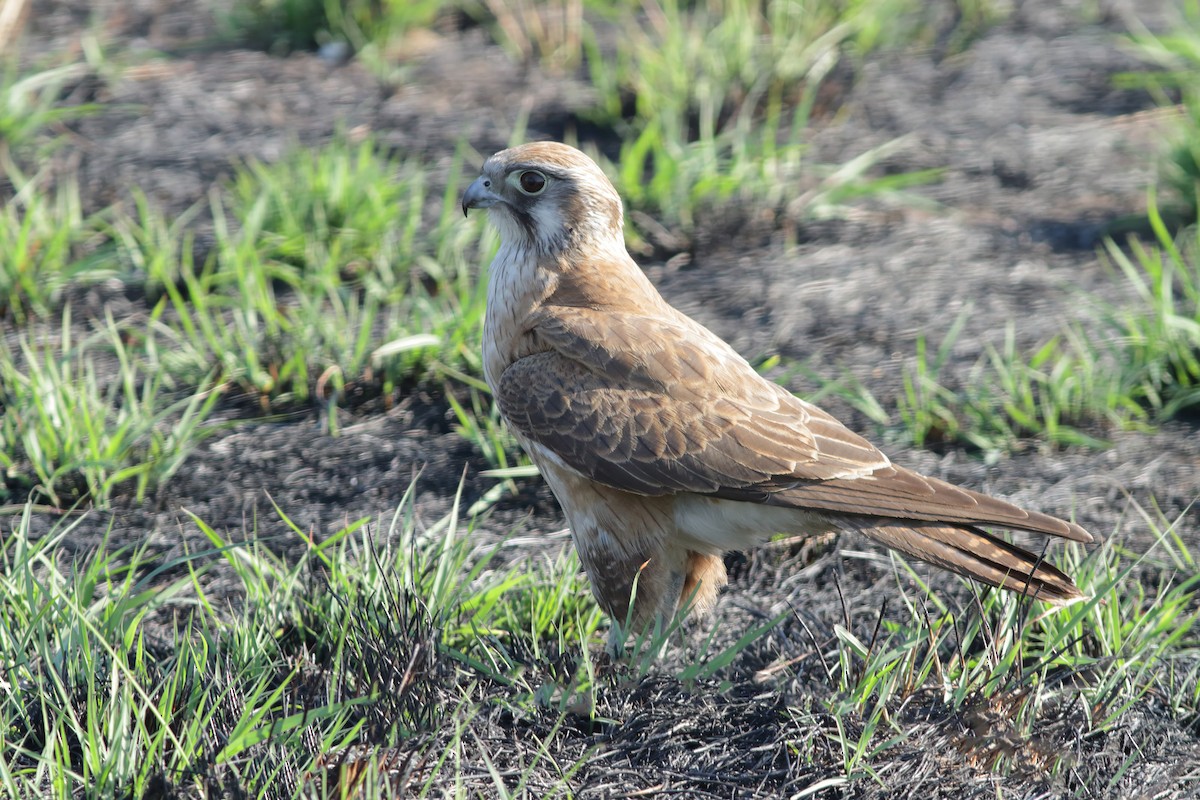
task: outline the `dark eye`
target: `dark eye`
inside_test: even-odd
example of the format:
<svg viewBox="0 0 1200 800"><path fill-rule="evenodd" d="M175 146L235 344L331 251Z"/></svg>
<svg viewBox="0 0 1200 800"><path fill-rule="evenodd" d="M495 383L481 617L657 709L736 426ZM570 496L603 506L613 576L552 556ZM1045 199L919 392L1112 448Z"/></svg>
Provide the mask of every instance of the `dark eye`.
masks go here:
<svg viewBox="0 0 1200 800"><path fill-rule="evenodd" d="M545 187L547 182L546 178L542 173L532 170L527 170L520 174L518 180L521 190L530 195L535 195L541 192Z"/></svg>

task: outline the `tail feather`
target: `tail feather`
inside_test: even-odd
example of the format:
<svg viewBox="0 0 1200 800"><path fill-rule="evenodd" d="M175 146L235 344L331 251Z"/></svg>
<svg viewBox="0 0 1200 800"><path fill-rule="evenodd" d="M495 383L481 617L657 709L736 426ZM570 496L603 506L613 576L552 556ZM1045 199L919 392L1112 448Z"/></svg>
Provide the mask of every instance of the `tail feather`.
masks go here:
<svg viewBox="0 0 1200 800"><path fill-rule="evenodd" d="M964 576L1057 605L1063 606L1086 599L1069 576L1041 560L1038 556L973 526L967 526L908 523L863 519L851 526L867 536L889 547Z"/></svg>

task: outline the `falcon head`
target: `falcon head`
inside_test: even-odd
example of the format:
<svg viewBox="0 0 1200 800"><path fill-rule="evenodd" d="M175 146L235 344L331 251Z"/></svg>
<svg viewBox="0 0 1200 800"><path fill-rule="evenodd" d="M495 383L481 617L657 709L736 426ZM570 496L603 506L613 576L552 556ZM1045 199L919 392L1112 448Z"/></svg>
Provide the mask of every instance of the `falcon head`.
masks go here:
<svg viewBox="0 0 1200 800"><path fill-rule="evenodd" d="M462 204L464 215L472 208L487 208L505 243L528 247L545 254L559 253L573 245L618 243L623 247L623 215L620 197L611 183L594 161L578 149L557 142L535 142L497 152L485 161L481 175L466 189Z"/></svg>

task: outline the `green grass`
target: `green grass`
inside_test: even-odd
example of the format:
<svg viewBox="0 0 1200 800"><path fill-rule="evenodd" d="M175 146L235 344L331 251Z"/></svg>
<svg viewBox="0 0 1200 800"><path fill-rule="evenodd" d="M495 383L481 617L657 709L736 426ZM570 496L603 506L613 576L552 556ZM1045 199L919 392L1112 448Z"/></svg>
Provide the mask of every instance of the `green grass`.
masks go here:
<svg viewBox="0 0 1200 800"><path fill-rule="evenodd" d="M571 554L532 567L520 564L494 570L489 553L478 558L455 512L425 530L415 522L411 490L392 517L375 530L361 519L317 542L293 526L304 555L290 562L273 555L251 529L232 542L197 518L193 522L211 547L165 563L155 563L144 550L110 550L103 544L94 556L75 562L60 549L73 527L65 524L49 536L31 538L29 509L5 540L0 591L0 649L9 691L0 702L0 721L9 743L0 767L0 783L11 796L70 797L84 789L96 796L126 793L141 797L156 780L200 792L208 781L227 781L256 794L282 780L291 782L280 796L301 796L319 782L323 758L336 770L349 768L334 757L346 747L404 744L460 717L465 722L496 691L506 692L513 707L577 709L595 678L587 647L598 644L599 615ZM237 604L209 595L204 577L220 561L238 581ZM559 687L551 661L574 650L586 662L583 671Z"/></svg>
<svg viewBox="0 0 1200 800"><path fill-rule="evenodd" d="M253 0L235 7L225 20L227 31L234 38L252 46L280 54L309 49L331 42L345 42L360 51L367 48L382 48L394 39L413 29L430 25L440 13L445 13L462 4L445 0L383 0L377 3L366 0Z"/></svg>
<svg viewBox="0 0 1200 800"><path fill-rule="evenodd" d="M1200 6L1190 0L1176 4L1173 23L1165 32L1156 33L1138 25L1132 30L1126 40L1130 48L1149 64L1157 67L1157 71L1129 73L1118 76L1118 85L1149 90L1163 107L1174 107L1181 102L1182 110L1169 129L1160 161L1160 173L1165 203L1182 207L1180 218L1184 220L1195 219L1200 207L1197 184L1200 179L1200 80L1197 76L1197 68L1200 64Z"/></svg>
<svg viewBox="0 0 1200 800"><path fill-rule="evenodd" d="M856 58L878 47L904 40L917 26L914 5L902 0L868 0L847 4L818 2L805 4L728 0L690 8L673 1L660 4L627 4L614 14L619 32L613 53L605 53L595 36L586 38L590 78L600 97L595 108L586 115L593 122L611 128L621 140L618 167L609 164L609 172L632 211L634 227L643 212L669 228L691 229L698 211L741 200L795 219L840 214L851 197L866 195L884 199L912 185L936 178L936 171L879 178L866 174L895 144L867 152L847 165L828 166L810 163L806 133L819 87L841 58Z"/></svg>
<svg viewBox="0 0 1200 800"><path fill-rule="evenodd" d="M345 780L386 781L380 766L407 752L425 763L405 790L411 796L435 796L464 779L456 757L487 758L472 721L494 703L545 719L553 732L575 726L662 669L654 656L683 646L687 655L670 674L683 691L720 692L737 676L741 655L789 614L765 622L728 645L712 647L716 630L679 639L678 622L641 644L628 666L604 678L596 667L603 626L572 553L528 564L496 565L503 543L478 554L457 511L425 528L416 522L411 490L390 519L353 521L320 541L292 525L301 556L283 560L249 529L231 538L192 518L204 549L164 562L141 549L100 549L85 558L67 556L68 522L46 536L32 538L29 512L17 520L0 553L0 663L6 664L0 718L8 743L0 769L0 785L12 797L141 796L157 785L197 794L218 783L283 797L332 797ZM1199 654L1196 554L1172 524L1144 514L1159 544L1137 557L1121 548L1119 534L1085 557L1079 548L1068 549L1059 565L1073 572L1091 599L1053 614L1007 593L987 592L962 609L947 604L900 559L892 559L903 594L900 614L880 613L871 626L834 625L832 650L817 652L829 693L786 711L799 731L817 728L841 756L844 782L882 778L872 766L906 743L905 708L914 702L967 716L991 709L993 735L1032 749L1040 724L1077 698L1079 735L1092 738L1120 726L1123 713L1150 697L1180 720L1200 715L1195 679ZM964 756L1003 770L1022 766L990 749L986 736L964 748ZM551 753L548 742L535 740L517 769L523 783ZM218 597L206 575L218 565L235 580ZM564 765L555 791L567 792L584 756ZM1131 578L1138 565L1162 575L1157 585ZM761 682L770 682L789 666L766 667ZM1059 771L1064 765L1050 757L1044 769Z"/></svg>
<svg viewBox="0 0 1200 800"><path fill-rule="evenodd" d="M194 265L189 247L180 248L170 234L174 226L142 211L140 220L125 220L120 227L124 258L164 292L151 317L174 334L176 350L170 369L189 381L219 363L222 377L257 399L265 409L316 400L335 408L350 387L367 387L370 394L390 396L402 382L417 382L444 367L478 374L484 284L473 274L495 244L478 221L464 223L455 212L461 158L455 163L436 219L429 219L423 163L413 160L398 162L383 158L370 140L355 146L340 140L318 152L295 151L274 165L251 163L237 172L228 203L215 194L211 203L217 241L204 266Z"/></svg>
<svg viewBox="0 0 1200 800"><path fill-rule="evenodd" d="M1200 404L1200 224L1173 236L1150 193L1147 216L1155 239L1149 243L1133 236L1124 244L1106 239L1101 257L1124 290L1122 302L1084 297L1090 315L1028 351L1017 346L1015 328L1010 322L1001 345L989 345L965 378L947 379L946 366L971 310L960 315L935 345L923 333L916 338L914 356L904 365L903 388L893 412L883 406L866 385L847 374L834 378L803 370L820 387L813 399L832 394L846 400L891 437L919 447L958 444L982 451L989 459L1030 446L1103 448L1112 430L1143 429L1194 411Z"/></svg>
<svg viewBox="0 0 1200 800"><path fill-rule="evenodd" d="M847 631L841 637L848 650L841 653L839 680L848 700L860 708L879 699L898 698L933 679L943 687L942 700L956 709L979 699L1060 680L1062 670L1089 673L1093 684L1083 689L1097 731L1111 727L1127 707L1155 688L1149 674L1177 657L1194 657L1197 643L1195 600L1200 581L1193 552L1172 523L1145 518L1158 543L1145 553L1132 554L1114 536L1085 556L1080 548L1071 548L1059 566L1070 572L1089 599L1051 614L1011 593L991 592L976 598L976 609L961 620L927 588L920 597L904 600L909 623L883 625L884 640L866 646ZM1129 578L1136 566L1154 563L1162 577L1156 587ZM955 640L951 658L945 663L929 643L943 643ZM919 576L898 559L898 570L920 584ZM1052 702L1046 695L1034 699L1040 703ZM937 610L927 617L929 605Z"/></svg>
<svg viewBox="0 0 1200 800"><path fill-rule="evenodd" d="M123 792L142 797L161 776L200 788L211 780L228 780L263 789L278 779L292 749L304 749L304 736L314 736L323 747L337 748L363 724L352 717L357 701L329 700L300 660L289 659L279 643L279 609L250 602L240 614L215 607L198 583L206 569L195 557L149 567L143 552L101 551L95 557L71 564L56 550L71 526L38 541L28 539L28 516L5 544L3 650L9 684L20 689L5 694L2 716L8 744L0 778L9 796L71 797L83 789L99 797ZM145 621L161 611L187 619L167 644L144 627ZM250 583L244 590L251 595L259 586Z"/></svg>
<svg viewBox="0 0 1200 800"><path fill-rule="evenodd" d="M113 274L97 264L94 257L84 254L103 238L99 222L83 215L77 186L69 180L53 190L44 190L36 180L27 178L10 171L16 187L15 196L0 208L0 317L21 324L32 318L45 318L61 304L62 293L68 286L98 282Z"/></svg>
<svg viewBox="0 0 1200 800"><path fill-rule="evenodd" d="M154 359L156 348L153 337L109 318L103 328L86 338L73 329L68 310L56 335L19 334L12 340L0 339L0 465L8 475L8 489L0 489L0 501L25 500L23 496L2 497L25 490L62 508L83 501L104 506L114 493L127 491L138 501L177 471L204 434L203 426L218 397L206 381L192 391L172 391Z"/></svg>
<svg viewBox="0 0 1200 800"><path fill-rule="evenodd" d="M1059 564L1074 576L1089 599L1053 613L1013 594L972 588L975 600L965 608L949 607L898 555L890 555L900 584L919 587L917 592L904 592L899 617L880 607L876 621L855 633L848 623L834 626L834 655L819 657L833 692L820 709L793 710L801 724L818 724L821 711L826 715L827 737L842 756L845 775L837 784L866 779L888 785L871 764L893 748L904 748L917 722L905 714L907 706L920 705L922 715L955 715L968 730L956 744L964 760L989 770L1056 773L1070 765L1066 755L1042 743L1045 728L1063 724L1068 709L1078 709L1069 722L1083 739L1097 738L1122 726L1125 713L1142 703L1166 703L1173 718L1192 721L1200 710L1195 681L1200 672L1200 612L1196 609L1200 578L1193 550L1172 521L1141 515L1157 538L1157 545L1138 555L1124 549L1117 534L1088 555L1072 547ZM1156 586L1132 578L1135 569L1151 567L1161 576ZM775 664L763 671L775 675Z"/></svg>
<svg viewBox="0 0 1200 800"><path fill-rule="evenodd" d="M1193 67L1200 58L1199 5L1187 4L1176 28L1162 35L1136 29L1130 39L1137 51L1163 71L1122 75L1121 84L1151 89L1170 104L1169 90L1181 95L1184 113L1169 134L1162 162L1163 190L1147 192L1146 237L1130 236L1128 241L1105 240L1100 257L1124 289L1122 301L1086 300L1097 311L1029 350L1018 349L1012 325L1000 345L990 345L965 379L947 380L944 370L967 315L961 315L937 344L922 334L904 372L904 390L892 415L863 384L845 375L836 380L812 375L824 392L840 396L883 429L901 429L899 437L918 447L951 443L971 446L991 459L1034 443L1044 446L1104 447L1106 434L1116 429L1143 428L1193 412L1200 403L1200 225L1194 224L1200 159L1200 86Z"/></svg>
<svg viewBox="0 0 1200 800"><path fill-rule="evenodd" d="M630 0L565 0L544 4L517 3L512 0L342 3L320 0L258 0L235 13L232 26L261 47L288 50L330 40L350 41L369 68L386 77L399 68L384 54L409 31L455 13L465 13L484 26L512 57L550 72L582 72L595 90L596 102L580 116L621 142L618 160L605 166L631 210L630 235L636 248L651 218L673 231L690 232L698 214L742 200L791 220L842 215L851 200L865 195L886 202L918 202L905 189L937 178L938 170L881 176L878 164L905 142L901 140L868 150L844 165L815 164L808 156L807 129L819 89L840 61L857 63L872 50L916 41L927 34L929 21L913 0L814 0L802 3L773 0L721 0L700 4ZM968 3L963 25L981 27L983 11Z"/></svg>
<svg viewBox="0 0 1200 800"><path fill-rule="evenodd" d="M961 385L950 388L941 377L953 346L967 317L965 313L956 320L932 354L925 336L917 337L915 358L904 371L904 391L897 401L897 414L912 445L922 447L958 442L975 448L994 459L1000 454L1022 449L1034 441L1049 447L1077 446L1104 447L1106 442L1097 434L1115 427L1130 427L1145 419L1145 412L1130 395L1122 373L1110 367L1109 354L1095 351L1077 328L1070 328L1028 353L1017 348L1014 326L1008 325L1001 347L990 345Z"/></svg>
<svg viewBox="0 0 1200 800"><path fill-rule="evenodd" d="M296 150L275 164L250 163L238 170L225 195L215 190L209 200L215 240L203 264L196 264L189 226L200 208L168 220L135 191L132 213L110 212L96 219L82 216L77 190L69 184L49 194L31 180L0 213L0 314L22 326L17 338L1 343L0 461L12 491L36 491L56 505L71 505L81 498L104 506L121 483L135 485L135 499L169 478L206 431L205 419L225 397L242 397L267 414L317 405L331 431L338 430L340 409L351 403L392 402L402 389L446 378L477 383L485 284L477 275L496 243L479 219L463 222L457 202L463 156L456 157L441 197L428 197L427 165L414 159L389 159L370 140L351 145L343 138L316 152ZM74 329L65 290L113 279L143 291L151 303L147 320L137 326L108 319L91 323L98 331L87 336ZM116 366L117 379L100 378L101 367ZM47 319L59 315L59 330L50 334Z"/></svg>
<svg viewBox="0 0 1200 800"><path fill-rule="evenodd" d="M96 112L100 107L96 104L63 105L60 98L65 86L81 79L92 71L91 65L81 63L65 63L58 66L26 72L19 71L14 59L5 61L0 79L0 176L13 173L15 158L31 162L46 155L59 144L59 137L47 135L46 128Z"/></svg>
<svg viewBox="0 0 1200 800"><path fill-rule="evenodd" d="M1115 335L1131 398L1153 412L1157 418L1167 419L1200 406L1200 224L1189 227L1177 238L1171 235L1150 194L1147 214L1157 241L1147 244L1130 238L1127 252L1111 240L1106 246L1107 257L1125 280L1134 303L1130 306L1111 305L1106 309L1105 320Z"/></svg>

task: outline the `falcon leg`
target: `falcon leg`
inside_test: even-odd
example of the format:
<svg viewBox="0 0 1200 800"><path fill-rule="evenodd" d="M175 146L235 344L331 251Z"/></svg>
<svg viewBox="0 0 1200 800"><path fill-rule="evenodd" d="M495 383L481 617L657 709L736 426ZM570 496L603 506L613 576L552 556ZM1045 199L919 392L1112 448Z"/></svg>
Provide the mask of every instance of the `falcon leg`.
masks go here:
<svg viewBox="0 0 1200 800"><path fill-rule="evenodd" d="M678 609L688 576L686 570L689 555L669 552L625 562L624 579L618 582L621 588L613 592L613 582L593 579L593 589L602 606L610 616L611 626L606 642L606 651L614 658L623 655L626 642L630 634L649 640L667 628Z"/></svg>

